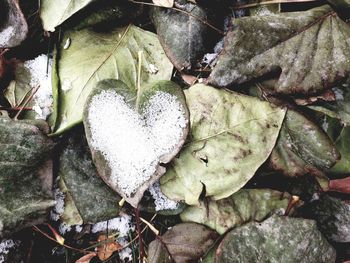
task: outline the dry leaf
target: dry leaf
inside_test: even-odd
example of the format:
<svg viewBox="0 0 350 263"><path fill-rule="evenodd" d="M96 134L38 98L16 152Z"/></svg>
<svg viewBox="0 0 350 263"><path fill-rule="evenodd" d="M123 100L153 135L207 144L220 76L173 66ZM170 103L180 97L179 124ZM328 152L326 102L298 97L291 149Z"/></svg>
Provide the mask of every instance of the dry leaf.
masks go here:
<svg viewBox="0 0 350 263"><path fill-rule="evenodd" d="M167 8L173 7L174 3L174 0L153 0L153 3L158 6L165 7L169 7Z"/></svg>
<svg viewBox="0 0 350 263"><path fill-rule="evenodd" d="M85 255L76 261L75 263L89 263L93 257L94 258L97 254L95 253L90 253L86 255Z"/></svg>
<svg viewBox="0 0 350 263"><path fill-rule="evenodd" d="M119 250L123 247L118 243L116 242L114 238L107 238L107 236L105 235L100 235L97 241L103 243L97 248L97 252L98 258L102 261L104 261L110 258L114 252Z"/></svg>

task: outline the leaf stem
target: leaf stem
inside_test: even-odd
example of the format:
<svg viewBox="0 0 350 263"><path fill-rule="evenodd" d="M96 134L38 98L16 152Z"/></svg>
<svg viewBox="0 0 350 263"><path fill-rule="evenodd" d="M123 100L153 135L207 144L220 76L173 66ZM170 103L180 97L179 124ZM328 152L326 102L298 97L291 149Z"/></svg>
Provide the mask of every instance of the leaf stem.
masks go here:
<svg viewBox="0 0 350 263"><path fill-rule="evenodd" d="M142 51L138 51L138 61L137 78L136 87L137 91L136 102L136 110L138 113L139 107L139 103L141 91L141 77L142 59Z"/></svg>

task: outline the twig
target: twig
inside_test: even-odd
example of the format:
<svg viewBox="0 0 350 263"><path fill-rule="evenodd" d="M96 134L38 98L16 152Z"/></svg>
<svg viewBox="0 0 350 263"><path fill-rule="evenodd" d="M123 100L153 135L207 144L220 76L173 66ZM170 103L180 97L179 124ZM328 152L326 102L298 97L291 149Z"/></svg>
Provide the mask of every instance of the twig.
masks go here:
<svg viewBox="0 0 350 263"><path fill-rule="evenodd" d="M196 16L191 13L186 11L179 8L173 7L163 7L161 8L166 8L183 13L194 18L199 21L206 25L212 29L223 35L225 35L225 33L221 30L210 24L204 20ZM128 0L131 2L137 4L142 4L150 6L158 6L152 3L145 2L141 1L133 0Z"/></svg>
<svg viewBox="0 0 350 263"><path fill-rule="evenodd" d="M138 113L139 107L139 102L141 91L141 78L142 60L142 51L139 51L138 54L138 63L137 80L136 87L137 91L136 100L136 110Z"/></svg>
<svg viewBox="0 0 350 263"><path fill-rule="evenodd" d="M248 4L236 5L235 5L231 8L234 9L234 10L247 8L260 6L265 5L273 4L288 3L308 2L314 2L319 0L269 0L269 1L253 3Z"/></svg>
<svg viewBox="0 0 350 263"><path fill-rule="evenodd" d="M137 229L139 244L139 262L142 263L145 254L144 253L144 249L142 237L141 231L140 216L140 212L138 208L133 209L135 210L136 225Z"/></svg>
<svg viewBox="0 0 350 263"><path fill-rule="evenodd" d="M19 116L28 103L31 101L38 90L40 86L39 85L37 86L36 87L32 89L32 93L31 94L26 100L21 108L17 113L14 118L16 120L17 120Z"/></svg>

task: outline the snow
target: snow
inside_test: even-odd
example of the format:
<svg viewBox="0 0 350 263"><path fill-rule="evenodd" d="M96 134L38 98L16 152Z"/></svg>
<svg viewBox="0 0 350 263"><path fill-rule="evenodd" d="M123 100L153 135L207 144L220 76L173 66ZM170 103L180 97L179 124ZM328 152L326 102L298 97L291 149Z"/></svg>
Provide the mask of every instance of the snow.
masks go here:
<svg viewBox="0 0 350 263"><path fill-rule="evenodd" d="M333 88L332 91L334 92L336 100L344 100L344 94L343 90L342 90L338 88Z"/></svg>
<svg viewBox="0 0 350 263"><path fill-rule="evenodd" d="M154 183L149 189L149 191L154 199L155 200L156 210L156 211L165 210L173 210L178 208L179 204L179 203L171 199L170 199L162 193L159 182Z"/></svg>
<svg viewBox="0 0 350 263"><path fill-rule="evenodd" d="M58 221L63 213L64 211L64 203L65 195L59 188L55 188L53 192L54 194L54 198L56 202L55 206L52 211L51 210L50 216L53 221Z"/></svg>
<svg viewBox="0 0 350 263"><path fill-rule="evenodd" d="M12 26L8 26L8 27L4 29L4 30L0 32L0 47L5 47L9 44L8 43L15 34L15 30Z"/></svg>
<svg viewBox="0 0 350 263"><path fill-rule="evenodd" d="M36 113L36 119L42 119L46 120L48 116L52 111L53 98L52 93L51 75L52 65L52 59L48 59L47 55L40 55L33 60L29 60L24 63L24 67L28 69L31 75L30 84L31 88L39 87L33 98L34 104L33 109Z"/></svg>
<svg viewBox="0 0 350 263"><path fill-rule="evenodd" d="M114 218L107 221L98 222L92 226L92 233L95 233L114 230L119 232L119 237L127 237L130 231L134 231L135 227L131 222L131 216L125 214L118 217Z"/></svg>
<svg viewBox="0 0 350 263"><path fill-rule="evenodd" d="M118 252L120 259L124 262L125 260L132 261L132 251L130 247L126 247ZM117 241L121 246L123 246L127 245L128 242L126 238L121 238L117 239Z"/></svg>
<svg viewBox="0 0 350 263"><path fill-rule="evenodd" d="M0 263L5 263L5 259L4 255L8 254L12 248L13 248L18 245L17 241L15 242L14 240L10 239L4 239L6 240L2 240L0 244Z"/></svg>
<svg viewBox="0 0 350 263"><path fill-rule="evenodd" d="M111 169L111 181L127 196L131 196L145 181L149 180L156 170L162 155L172 152L183 136L183 130L187 124L182 106L177 100L175 96L164 92L158 91L149 99L148 103L144 109L141 116L125 102L124 98L116 93L115 91L109 90L94 96L91 101L88 113L88 121L91 133L91 145L94 150L100 151L107 161Z"/></svg>
<svg viewBox="0 0 350 263"><path fill-rule="evenodd" d="M72 226L69 225L63 222L63 224L62 222L59 226L59 230L60 234L61 234L63 235L72 230Z"/></svg>

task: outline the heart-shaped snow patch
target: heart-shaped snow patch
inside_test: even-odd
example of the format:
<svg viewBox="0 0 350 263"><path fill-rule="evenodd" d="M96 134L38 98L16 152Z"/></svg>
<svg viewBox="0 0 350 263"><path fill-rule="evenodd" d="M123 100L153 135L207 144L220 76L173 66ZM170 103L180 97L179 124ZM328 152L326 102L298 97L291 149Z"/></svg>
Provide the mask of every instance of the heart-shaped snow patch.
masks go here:
<svg viewBox="0 0 350 263"><path fill-rule="evenodd" d="M122 81L109 79L99 82L89 97L85 106L84 124L89 145L99 174L107 184L133 206L137 206L143 195L144 191L165 173L165 169L161 164L168 163L178 152L185 141L189 128L189 115L182 90L179 86L170 81L161 81L138 92L134 89L130 89Z"/></svg>

